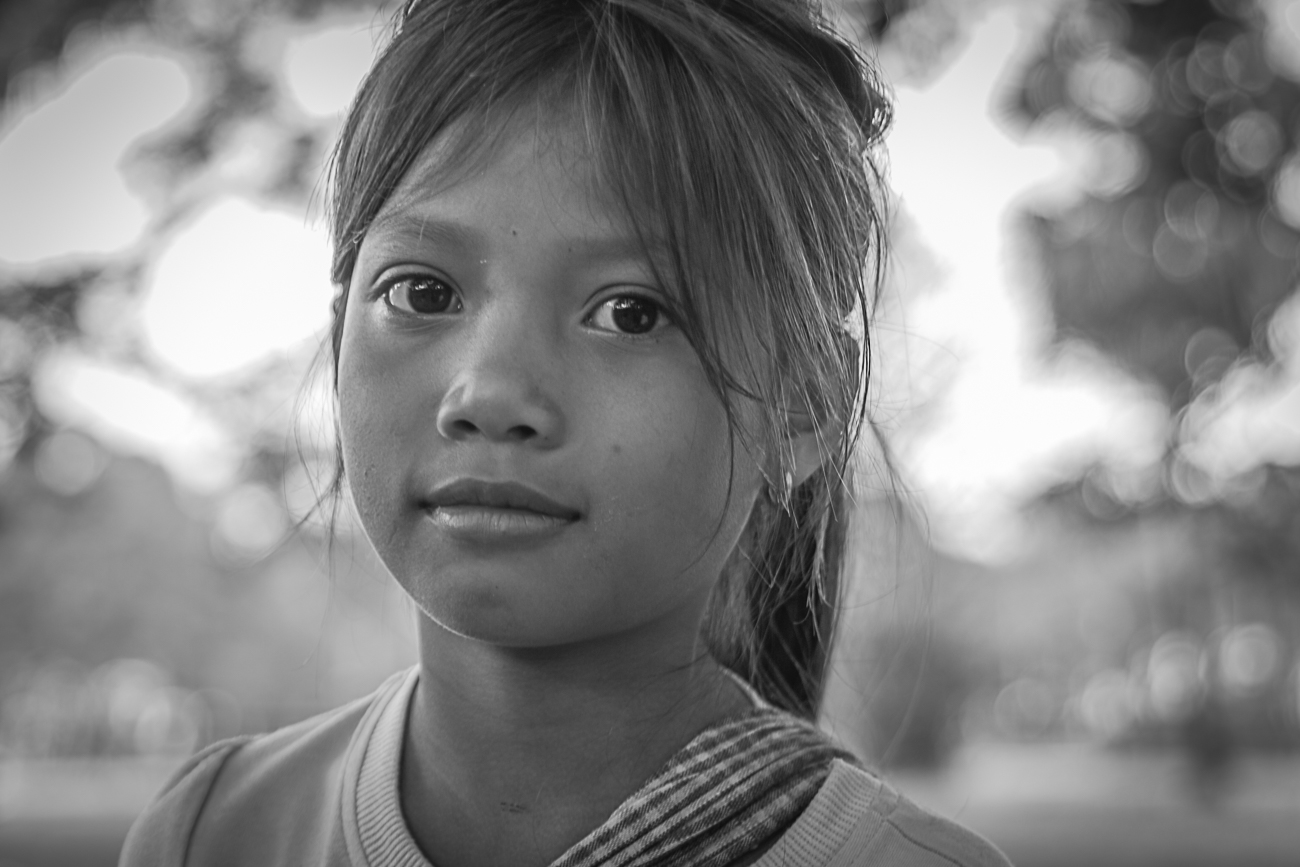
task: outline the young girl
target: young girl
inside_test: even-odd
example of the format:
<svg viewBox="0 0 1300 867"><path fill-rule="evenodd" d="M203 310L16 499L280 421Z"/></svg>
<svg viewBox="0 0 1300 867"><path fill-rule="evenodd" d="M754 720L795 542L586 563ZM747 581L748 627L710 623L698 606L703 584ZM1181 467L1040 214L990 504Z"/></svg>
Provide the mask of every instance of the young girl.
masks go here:
<svg viewBox="0 0 1300 867"><path fill-rule="evenodd" d="M135 825L122 858L125 865L654 865L1005 865L988 843L904 800L813 727L833 619L850 491L847 471L862 420L867 361L863 323L884 256L877 179L868 155L886 125L889 107L853 50L828 30L808 0L412 0L352 106L334 160L335 302L331 336L339 423L340 473L371 544L419 609L420 663L357 703L271 734L219 743L194 756Z"/></svg>

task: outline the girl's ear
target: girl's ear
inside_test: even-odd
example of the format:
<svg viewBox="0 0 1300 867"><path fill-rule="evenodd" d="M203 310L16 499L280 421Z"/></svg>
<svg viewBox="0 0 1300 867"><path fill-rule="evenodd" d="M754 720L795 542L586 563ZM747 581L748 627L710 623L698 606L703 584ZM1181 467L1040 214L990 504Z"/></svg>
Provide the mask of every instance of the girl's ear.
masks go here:
<svg viewBox="0 0 1300 867"><path fill-rule="evenodd" d="M791 411L787 417L787 438L786 447L793 459L791 487L798 487L820 468L826 458L822 445L834 433L819 428L808 413Z"/></svg>

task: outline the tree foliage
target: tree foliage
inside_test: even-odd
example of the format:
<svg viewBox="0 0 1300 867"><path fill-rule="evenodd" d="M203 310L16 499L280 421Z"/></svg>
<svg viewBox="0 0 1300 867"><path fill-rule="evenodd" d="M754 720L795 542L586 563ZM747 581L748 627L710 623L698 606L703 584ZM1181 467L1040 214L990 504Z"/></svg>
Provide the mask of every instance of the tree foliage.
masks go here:
<svg viewBox="0 0 1300 867"><path fill-rule="evenodd" d="M1239 357L1269 358L1270 349L1264 335L1269 317L1296 286L1300 203L1279 200L1280 176L1300 170L1300 87L1270 60L1266 15L1253 0L1185 0L1158 2L1090 0L1065 6L1016 90L1013 112L1028 124L1071 123L1089 130L1097 146L1096 189L1064 213L1029 216L1041 253L1058 334L1083 337L1162 386L1176 410L1218 379Z"/></svg>

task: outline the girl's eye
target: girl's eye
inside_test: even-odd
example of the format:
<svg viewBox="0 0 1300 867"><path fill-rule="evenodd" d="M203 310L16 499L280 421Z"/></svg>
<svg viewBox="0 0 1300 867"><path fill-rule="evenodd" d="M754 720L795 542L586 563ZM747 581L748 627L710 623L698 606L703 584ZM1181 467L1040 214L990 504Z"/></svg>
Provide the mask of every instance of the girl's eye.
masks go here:
<svg viewBox="0 0 1300 867"><path fill-rule="evenodd" d="M391 283L384 293L385 300L392 307L402 312L421 315L452 313L459 312L462 308L461 300L454 289L446 282L436 277L423 275L398 278Z"/></svg>
<svg viewBox="0 0 1300 867"><path fill-rule="evenodd" d="M660 304L651 299L637 295L622 295L608 299L595 309L587 320L591 325L602 330L633 335L647 334L667 324L668 320Z"/></svg>

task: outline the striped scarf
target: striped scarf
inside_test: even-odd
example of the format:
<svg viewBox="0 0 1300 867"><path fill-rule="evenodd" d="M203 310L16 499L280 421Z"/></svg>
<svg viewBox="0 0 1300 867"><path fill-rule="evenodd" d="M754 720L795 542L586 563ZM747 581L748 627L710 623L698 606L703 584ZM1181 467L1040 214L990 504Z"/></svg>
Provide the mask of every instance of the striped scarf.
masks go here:
<svg viewBox="0 0 1300 867"><path fill-rule="evenodd" d="M565 852L551 867L712 867L721 867L774 841L805 809L826 778L834 758L855 761L850 754L837 747L808 722L768 705L702 732L669 760L664 769L621 805L602 825Z"/></svg>

